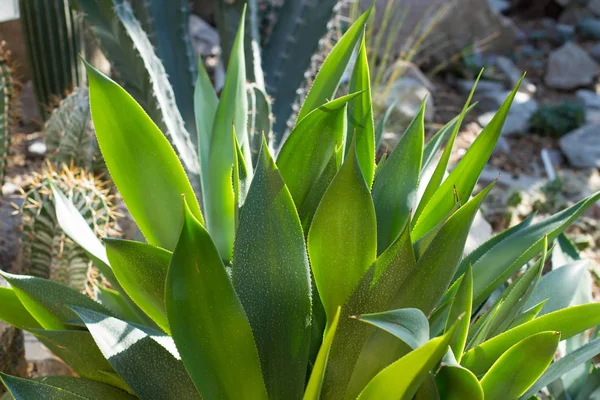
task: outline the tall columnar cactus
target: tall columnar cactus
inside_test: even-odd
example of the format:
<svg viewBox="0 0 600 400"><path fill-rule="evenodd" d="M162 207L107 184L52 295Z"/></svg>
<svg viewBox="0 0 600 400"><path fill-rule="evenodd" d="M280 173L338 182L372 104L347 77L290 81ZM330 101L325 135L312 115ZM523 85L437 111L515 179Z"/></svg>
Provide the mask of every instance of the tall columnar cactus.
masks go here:
<svg viewBox="0 0 600 400"><path fill-rule="evenodd" d="M82 64L79 57L83 50L83 20L80 14L71 8L68 0L20 0L21 23L25 37L27 52L40 114L46 120L49 116L49 107L56 97L63 98L76 86L81 84L85 79Z"/></svg>
<svg viewBox="0 0 600 400"><path fill-rule="evenodd" d="M5 174L5 170L10 141L10 130L12 115L11 106L14 95L14 85L7 53L3 48L0 42L0 185L1 187Z"/></svg>
<svg viewBox="0 0 600 400"><path fill-rule="evenodd" d="M87 88L76 88L74 92L60 102L59 106L54 110L45 127L45 140L47 147L49 161L55 165L69 164L73 163L75 166L95 172L102 172L104 168L103 160L95 136L89 105L89 93Z"/></svg>
<svg viewBox="0 0 600 400"><path fill-rule="evenodd" d="M80 291L88 290L94 283L91 277L95 276L90 269L91 262L86 253L64 234L58 223L52 196L51 184L58 188L69 196L88 224L96 233L105 235L113 233L115 214L111 196L105 182L78 168L64 166L59 170L50 166L43 174L36 174L31 189L27 192L21 209L23 223L22 252L26 273L35 276L54 280Z"/></svg>

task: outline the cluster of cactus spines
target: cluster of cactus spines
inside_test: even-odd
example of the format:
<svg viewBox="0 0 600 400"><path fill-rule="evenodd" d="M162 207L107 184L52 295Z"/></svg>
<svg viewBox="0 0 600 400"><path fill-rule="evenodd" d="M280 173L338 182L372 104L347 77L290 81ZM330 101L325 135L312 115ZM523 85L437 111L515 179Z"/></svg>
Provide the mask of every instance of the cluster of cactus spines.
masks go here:
<svg viewBox="0 0 600 400"><path fill-rule="evenodd" d="M199 182L199 169L196 152L197 136L189 133L176 103L174 92L162 63L158 57L150 40L135 16L130 4L124 0L77 0L100 47L110 61L116 78L127 92L139 103L153 120L164 132L177 152L192 183Z"/></svg>
<svg viewBox="0 0 600 400"><path fill-rule="evenodd" d="M103 160L95 135L89 104L89 93L87 88L76 88L71 94L61 101L48 120L45 126L45 140L47 148L47 158L53 165L73 164L77 167L97 173L106 171Z"/></svg>
<svg viewBox="0 0 600 400"><path fill-rule="evenodd" d="M193 99L195 82L197 73L197 63L192 48L189 36L189 0L132 0L131 3L134 13L156 50L156 54L161 60L173 89L178 107L184 120L188 131L193 132L195 127Z"/></svg>
<svg viewBox="0 0 600 400"><path fill-rule="evenodd" d="M12 119L12 107L14 96L14 84L10 65L8 57L8 51L3 49L3 43L0 43L0 186L2 185L4 178L10 142L10 131Z"/></svg>
<svg viewBox="0 0 600 400"><path fill-rule="evenodd" d="M51 183L68 196L93 230L101 237L108 235L116 235L115 228L116 213L109 187L105 181L79 168L63 166L60 170L49 164L43 174L35 174L30 190L23 193L24 199L21 209L23 227L22 244L22 255L24 266L24 273L35 276L54 280L80 291L91 293L90 289L97 275L90 271L91 261L84 251L65 235L58 224L52 197Z"/></svg>
<svg viewBox="0 0 600 400"><path fill-rule="evenodd" d="M85 79L83 68L79 55L83 53L84 33L82 16L70 7L69 0L19 0L20 18L25 39L29 64L40 114L44 120L49 116L49 107L54 99L64 97L75 87L83 83Z"/></svg>

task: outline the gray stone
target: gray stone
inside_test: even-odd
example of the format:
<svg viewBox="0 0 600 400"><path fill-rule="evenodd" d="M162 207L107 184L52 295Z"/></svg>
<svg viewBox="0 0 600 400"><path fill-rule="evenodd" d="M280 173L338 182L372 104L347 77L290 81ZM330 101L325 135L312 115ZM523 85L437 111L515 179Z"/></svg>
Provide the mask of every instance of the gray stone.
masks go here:
<svg viewBox="0 0 600 400"><path fill-rule="evenodd" d="M600 109L600 96L595 91L582 89L576 92L577 97L582 103L586 108L591 108Z"/></svg>
<svg viewBox="0 0 600 400"><path fill-rule="evenodd" d="M538 102L528 94L522 92L518 92L515 97L513 104L506 118L504 126L502 130L502 134L508 136L513 136L527 133L531 116L538 110ZM487 106L496 105L489 108L494 110L487 112L478 117L477 121L482 126L487 126L494 116L497 110L510 93L508 90L507 92L496 93L487 97L486 101L480 99L480 104Z"/></svg>
<svg viewBox="0 0 600 400"><path fill-rule="evenodd" d="M45 155L47 150L46 145L43 140L35 140L31 143L30 143L27 150L29 155L37 157L42 157Z"/></svg>
<svg viewBox="0 0 600 400"><path fill-rule="evenodd" d="M506 82L511 89L516 86L523 76L523 71L518 68L510 58L503 56L499 56L496 60L495 64L497 68L506 78ZM536 92L536 87L526 78L524 78L520 88L520 92L525 92L529 94L532 94Z"/></svg>
<svg viewBox="0 0 600 400"><path fill-rule="evenodd" d="M594 15L599 16L600 16L600 0L589 0L587 7Z"/></svg>
<svg viewBox="0 0 600 400"><path fill-rule="evenodd" d="M427 97L427 105L425 115L425 120L432 120L435 113L433 98L430 94L433 90L434 86L426 76L413 64L404 61L396 62L384 78L385 82L394 68L398 68L402 70L398 78L390 84L388 90L384 87L379 88L375 93L374 102L385 109L394 104L390 120L398 121L399 125L404 126L411 121L418 111L424 99Z"/></svg>
<svg viewBox="0 0 600 400"><path fill-rule="evenodd" d="M477 85L475 92L475 95L492 92L500 92L505 90L505 87L503 83L495 81L484 80L480 80ZM470 93L475 83L475 80L461 80L457 82L457 87L460 92L464 94Z"/></svg>
<svg viewBox="0 0 600 400"><path fill-rule="evenodd" d="M577 30L580 34L586 38L596 40L600 39L600 20L593 18L585 18L580 20L577 24Z"/></svg>
<svg viewBox="0 0 600 400"><path fill-rule="evenodd" d="M196 55L208 56L217 54L219 53L220 39L218 32L209 24L199 17L191 13L189 21L189 33L192 47Z"/></svg>
<svg viewBox="0 0 600 400"><path fill-rule="evenodd" d="M582 49L576 44L572 42L568 42L551 53L549 57L545 78L545 83L549 86L556 89L573 89L593 83L594 79L600 71L598 64Z"/></svg>
<svg viewBox="0 0 600 400"><path fill-rule="evenodd" d="M487 241L492 237L493 230L491 226L485 219L479 210L475 215L466 241L465 246L463 253L465 256L472 252Z"/></svg>
<svg viewBox="0 0 600 400"><path fill-rule="evenodd" d="M488 0L490 6L493 11L499 14L509 11L511 7L510 1L508 0Z"/></svg>
<svg viewBox="0 0 600 400"><path fill-rule="evenodd" d="M593 17L593 13L585 7L575 2L573 2L562 12L558 20L559 23L564 24L576 25L579 21L586 18Z"/></svg>
<svg viewBox="0 0 600 400"><path fill-rule="evenodd" d="M566 24L557 24L556 27L556 32L559 37L562 41L567 41L572 39L575 35L576 29L574 25Z"/></svg>
<svg viewBox="0 0 600 400"><path fill-rule="evenodd" d="M600 60L600 43L597 43L591 47L588 52L596 61Z"/></svg>
<svg viewBox="0 0 600 400"><path fill-rule="evenodd" d="M567 134L560 139L560 148L567 158L571 165L581 168L596 168L600 167L600 124L589 124Z"/></svg>

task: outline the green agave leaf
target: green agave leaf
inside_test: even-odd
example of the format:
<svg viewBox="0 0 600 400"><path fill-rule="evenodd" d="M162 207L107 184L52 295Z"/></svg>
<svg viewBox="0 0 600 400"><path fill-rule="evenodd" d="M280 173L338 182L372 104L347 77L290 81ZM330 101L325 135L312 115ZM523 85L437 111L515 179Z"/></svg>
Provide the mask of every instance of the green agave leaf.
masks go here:
<svg viewBox="0 0 600 400"><path fill-rule="evenodd" d="M325 334L310 376L303 398L303 400L319 400L321 397L321 388L322 388L330 352L331 346L333 342L339 321L340 317L341 307L338 307L338 309L332 323Z"/></svg>
<svg viewBox="0 0 600 400"><path fill-rule="evenodd" d="M539 315L544 315L568 307L574 297L583 275L588 267L589 261L578 261L558 268L544 275L541 279L525 305L526 310L545 300L547 300Z"/></svg>
<svg viewBox="0 0 600 400"><path fill-rule="evenodd" d="M376 165L374 173L374 180L376 180L384 166L387 159L387 153L384 153L381 158L378 164Z"/></svg>
<svg viewBox="0 0 600 400"><path fill-rule="evenodd" d="M250 181L247 166L236 136L235 129L233 127L232 136L234 147L234 160L232 174L232 182L234 194L234 206L235 226L236 232L239 225L239 212L240 208L244 203L249 189Z"/></svg>
<svg viewBox="0 0 600 400"><path fill-rule="evenodd" d="M67 325L72 325L80 318L69 308L72 306L79 306L88 308L95 311L110 314L108 310L85 295L78 292L73 289L50 280L23 275L15 275L0 271L0 273L9 283L22 304L44 329L57 330L67 329Z"/></svg>
<svg viewBox="0 0 600 400"><path fill-rule="evenodd" d="M429 373L425 378L423 382L417 391L413 399L414 400L440 400L440 395L438 391L437 386L433 374Z"/></svg>
<svg viewBox="0 0 600 400"><path fill-rule="evenodd" d="M291 196L263 140L257 168L245 202L240 214L240 222L235 241L232 271L232 281L252 328L261 364L266 387L271 398L292 398L303 392L304 388L308 358L311 312L311 290L310 269L301 224Z"/></svg>
<svg viewBox="0 0 600 400"><path fill-rule="evenodd" d="M180 197L183 193L189 200L192 211L197 218L202 220L201 212L192 187L176 154L163 134L150 118L128 93L116 83L87 64L91 110L97 139L110 174L131 214L149 243L171 250L174 248L180 230L182 213Z"/></svg>
<svg viewBox="0 0 600 400"><path fill-rule="evenodd" d="M424 140L424 115L426 102L424 101L421 106L420 110L402 136L395 149L386 161L373 185L372 194L377 217L377 248L379 255L397 238L409 217L410 211L415 206L419 176L421 168Z"/></svg>
<svg viewBox="0 0 600 400"><path fill-rule="evenodd" d="M472 271L469 266L462 280L456 295L452 303L446 325L445 332L447 332L461 315L466 316L458 323L457 332L450 345L453 353L457 355L456 358L457 363L460 362L466 343L469 329L470 319L472 308L472 300L473 288Z"/></svg>
<svg viewBox="0 0 600 400"><path fill-rule="evenodd" d="M516 399L524 393L544 372L553 360L560 338L560 332L542 332L526 338L514 345L499 358L481 380L481 385L484 391L486 400L495 400Z"/></svg>
<svg viewBox="0 0 600 400"><path fill-rule="evenodd" d="M136 395L143 399L200 399L181 361L174 344L170 337L159 334L150 333L128 323L101 313L78 307L72 307L84 322L99 349L118 375L122 378Z"/></svg>
<svg viewBox="0 0 600 400"><path fill-rule="evenodd" d="M363 95L352 100L349 104L348 122L349 134L354 134L356 137L356 152L363 175L370 188L373 182L375 162L375 138L371 92L369 66L367 56L367 51L364 34L363 35L350 83L349 93L364 91Z"/></svg>
<svg viewBox="0 0 600 400"><path fill-rule="evenodd" d="M311 112L324 104L335 95L341 79L351 58L353 52L358 42L363 35L365 25L368 19L373 7L371 6L355 21L336 44L324 61L305 99L297 117L297 121L301 121L305 117Z"/></svg>
<svg viewBox="0 0 600 400"><path fill-rule="evenodd" d="M544 236L548 236L548 242L552 241L561 233L590 206L600 199L600 192L599 192L582 200L571 207L560 212L540 222L515 232L491 248L477 260L472 263L474 280L474 304L480 304L498 287L502 284L528 261L539 252L539 248L544 240Z"/></svg>
<svg viewBox="0 0 600 400"><path fill-rule="evenodd" d="M114 371L110 364L105 358L97 346L89 332L85 331L67 330L53 330L31 329L31 333L37 337L43 344L72 368L79 376L108 384L129 391L128 387L118 376L105 373Z"/></svg>
<svg viewBox="0 0 600 400"><path fill-rule="evenodd" d="M447 125L452 126L452 131L447 145L424 191L415 213L414 222L418 221L425 207L434 195L442 182L446 173L449 161L455 141L465 116L468 110L478 82L483 72L481 71L465 103L461 112L455 121L452 121ZM440 140L434 136L434 146ZM428 153L429 156L435 156L435 154ZM442 132L440 136L445 135ZM429 148L426 150L434 150Z"/></svg>
<svg viewBox="0 0 600 400"><path fill-rule="evenodd" d="M489 333L493 326L498 311L502 305L502 300L500 302L479 318L473 326L470 331L468 340L467 349L470 349L484 342L489 335Z"/></svg>
<svg viewBox="0 0 600 400"><path fill-rule="evenodd" d="M445 400L484 400L484 395L483 390L476 376L471 371L459 365L451 349L443 358L440 368L436 374L435 379L441 398Z"/></svg>
<svg viewBox="0 0 600 400"><path fill-rule="evenodd" d="M196 126L198 147L198 154L200 162L200 173L203 197L203 209L206 210L206 197L209 190L208 183L208 178L210 146L212 137L215 114L219 103L215 90L201 58L198 59L198 72L196 84L194 92L194 110Z"/></svg>
<svg viewBox="0 0 600 400"><path fill-rule="evenodd" d="M489 333L491 337L503 332L520 312L538 283L542 274L547 255L547 241L545 241L542 256L539 261L522 275L510 284L500 297L499 299L503 304L498 308L496 316Z"/></svg>
<svg viewBox="0 0 600 400"><path fill-rule="evenodd" d="M581 364L600 354L600 338L598 338L593 340L576 350L550 365L543 374L520 398L524 400L534 396L538 391L547 386Z"/></svg>
<svg viewBox="0 0 600 400"><path fill-rule="evenodd" d="M480 174L492 153L500 134L505 120L520 84L520 82L503 104L492 120L485 128L470 147L465 155L428 201L419 218L414 225L413 233L413 240L417 240L424 235L438 223L454 206L454 192L458 193L459 198L464 202L469 199Z"/></svg>
<svg viewBox="0 0 600 400"><path fill-rule="evenodd" d="M454 333L454 329L452 329L442 336L431 340L424 345L412 351L389 366L376 375L363 390L360 394L358 398L362 400L371 399L393 399L410 400L415 394L429 373L439 362L447 351L450 342Z"/></svg>
<svg viewBox="0 0 600 400"><path fill-rule="evenodd" d="M135 304L115 290L106 287L98 286L97 301L109 310L112 315L120 319L157 329L158 328L154 322L145 315Z"/></svg>
<svg viewBox="0 0 600 400"><path fill-rule="evenodd" d="M407 280L393 303L393 307L413 307L421 309L426 315L430 315L438 304L451 282L459 263L473 219L482 201L495 183L492 183L471 200L455 212L446 222L423 255L418 261L416 271Z"/></svg>
<svg viewBox="0 0 600 400"><path fill-rule="evenodd" d="M33 316L21 302L21 301L15 292L12 288L2 287L0 285L0 304L3 304L0 308L0 320L8 324L20 329L40 328L41 326L37 320Z"/></svg>
<svg viewBox="0 0 600 400"><path fill-rule="evenodd" d="M148 244L126 240L110 239L105 239L106 251L116 276L120 284L135 303L166 333L170 333L165 304L164 289L169 265L172 253L166 250Z"/></svg>
<svg viewBox="0 0 600 400"><path fill-rule="evenodd" d="M388 107L380 118L375 129L375 151L377 151L381 145L381 143L387 122L396 104L394 101L393 103L388 106ZM383 153L386 154L388 153Z"/></svg>
<svg viewBox="0 0 600 400"><path fill-rule="evenodd" d="M335 150L343 146L346 129L346 104L361 93L354 93L329 102L315 110L298 122L283 145L277 159L277 165L298 209L302 209L304 203L311 190L326 169Z"/></svg>
<svg viewBox="0 0 600 400"><path fill-rule="evenodd" d="M445 142L446 143L453 133L461 115L457 116L441 128L428 142L425 146L423 152L423 159L422 172L433 166L433 163L436 159L439 151ZM474 103L467 108L465 112L465 116L478 104ZM447 147L451 145L448 143Z"/></svg>
<svg viewBox="0 0 600 400"><path fill-rule="evenodd" d="M329 186L314 216L307 240L313 275L330 324L339 305L345 304L352 292L376 257L376 221L375 210L368 187L361 172L356 153L354 139L349 153L340 170Z"/></svg>
<svg viewBox="0 0 600 400"><path fill-rule="evenodd" d="M232 124L235 129L238 141L246 152L245 159L250 160L247 126L248 103L246 89L246 78L244 46L245 10L241 17L237 34L233 44L227 70L226 78L214 119L208 159L208 190L205 194L205 205L208 230L215 242L223 259L229 260L232 254L235 234L235 215L234 194L232 188L232 167L234 159L232 136ZM250 176L252 166L248 165Z"/></svg>
<svg viewBox="0 0 600 400"><path fill-rule="evenodd" d="M267 395L264 385L257 352L249 323L232 285L216 247L208 233L185 205L184 222L180 238L172 257L168 273L165 292L166 308L173 339L180 353L184 364L199 392L205 398L218 398L222 397L267 399Z"/></svg>
<svg viewBox="0 0 600 400"><path fill-rule="evenodd" d="M381 365L382 356L391 356L380 345L379 337L374 335L369 339L374 330L372 326L347 317L390 309L390 302L399 291L404 281L416 269L416 262L410 235L410 224L407 223L399 238L380 256L364 275L342 308L342 315L331 351L330 359L323 390L323 399L355 398L374 375L399 357L392 355L387 362ZM399 343L408 352L411 348L385 332L376 330L394 345Z"/></svg>
<svg viewBox="0 0 600 400"><path fill-rule="evenodd" d="M469 350L463 357L461 364L472 371L477 375L484 373L509 348L521 340L535 334L546 331L559 331L563 340L585 330L600 324L600 303L593 303L576 306L550 313L523 324L499 335Z"/></svg>
<svg viewBox="0 0 600 400"><path fill-rule="evenodd" d="M552 255L552 264L554 269L558 268L576 261L581 260L581 256L579 252L574 243L570 241L564 233L561 233L555 241L556 248Z"/></svg>
<svg viewBox="0 0 600 400"><path fill-rule="evenodd" d="M109 264L106 254L105 248L77 209L73 204L54 184L50 182L50 186L52 190L57 220L64 233L76 243L85 250L88 255L93 260L95 265L115 288L119 285Z"/></svg>
<svg viewBox="0 0 600 400"><path fill-rule="evenodd" d="M361 321L377 327L385 331L398 338L407 344L413 349L417 349L429 341L429 324L427 318L420 309L408 308L402 309L370 314L365 314L355 317Z"/></svg>
<svg viewBox="0 0 600 400"><path fill-rule="evenodd" d="M124 400L135 399L135 397L117 388L95 381L81 378L67 377L45 377L34 380L28 379L23 379L5 374L0 373L0 379L8 389L15 400L29 400L33 399L56 400L101 400L105 399Z"/></svg>
<svg viewBox="0 0 600 400"><path fill-rule="evenodd" d="M511 329L522 324L530 321L537 317L539 313L544 306L547 301L546 299L538 304L524 311L518 316L514 319L508 327L507 330Z"/></svg>

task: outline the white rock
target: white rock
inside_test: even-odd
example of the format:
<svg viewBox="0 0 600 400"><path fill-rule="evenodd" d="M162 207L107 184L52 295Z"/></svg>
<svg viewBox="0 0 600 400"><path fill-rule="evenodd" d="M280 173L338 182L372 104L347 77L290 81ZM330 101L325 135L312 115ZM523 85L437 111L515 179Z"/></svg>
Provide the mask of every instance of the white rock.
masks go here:
<svg viewBox="0 0 600 400"><path fill-rule="evenodd" d="M487 222L480 211L478 211L475 216L469 232L463 253L466 256L487 241L492 237L492 229L491 225Z"/></svg>
<svg viewBox="0 0 600 400"><path fill-rule="evenodd" d="M511 136L523 134L527 132L529 125L529 121L531 117L538 109L538 103L530 94L519 92L516 95L511 108L506 119L502 132L503 135ZM490 123L497 110L510 93L509 91L505 91L491 94L487 97L479 101L486 109L492 110L479 116L477 120L480 125L485 127Z"/></svg>
<svg viewBox="0 0 600 400"><path fill-rule="evenodd" d="M600 124L589 124L567 134L560 139L560 147L563 152L572 166L583 168L596 168L600 167Z"/></svg>
<svg viewBox="0 0 600 400"><path fill-rule="evenodd" d="M505 85L501 82L485 80L480 80L477 85L475 95L492 92L500 92L505 90ZM475 80L461 80L457 82L457 87L460 92L464 94L468 94L472 89L475 83Z"/></svg>
<svg viewBox="0 0 600 400"><path fill-rule="evenodd" d="M576 92L577 97L583 104L587 108L600 108L600 96L594 91L582 89Z"/></svg>
<svg viewBox="0 0 600 400"><path fill-rule="evenodd" d="M594 15L599 16L600 16L600 0L590 0L588 4L587 3L587 7Z"/></svg>
<svg viewBox="0 0 600 400"><path fill-rule="evenodd" d="M549 57L545 78L546 85L556 89L573 89L591 84L600 71L600 66L591 58L589 54L582 49L576 44L571 42L567 42L558 49L552 52Z"/></svg>
<svg viewBox="0 0 600 400"><path fill-rule="evenodd" d="M13 183L11 182L7 182L2 186L1 191L3 196L10 196L16 194L19 189L19 187Z"/></svg>
<svg viewBox="0 0 600 400"><path fill-rule="evenodd" d="M28 147L28 152L30 155L37 156L43 156L45 155L47 150L46 145L43 141L39 140L34 140Z"/></svg>

